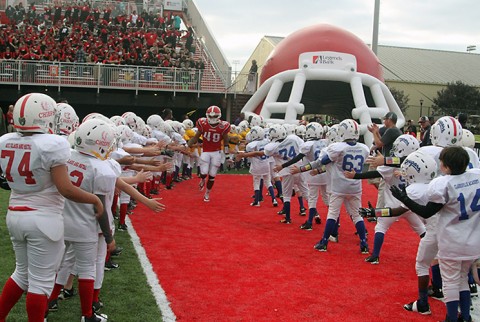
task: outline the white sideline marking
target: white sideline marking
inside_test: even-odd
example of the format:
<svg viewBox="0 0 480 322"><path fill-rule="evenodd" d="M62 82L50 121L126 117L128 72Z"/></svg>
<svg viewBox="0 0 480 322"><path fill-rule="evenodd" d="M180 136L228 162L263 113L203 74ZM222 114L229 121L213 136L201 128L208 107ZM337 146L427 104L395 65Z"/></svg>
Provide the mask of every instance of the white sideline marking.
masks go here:
<svg viewBox="0 0 480 322"><path fill-rule="evenodd" d="M130 220L127 215L126 222L128 227L128 231L141 264L158 306L162 314L163 321L176 321L176 317L170 307L170 304L162 287L161 286L157 276L153 270L151 263L148 259L145 250L141 244L140 239L135 230Z"/></svg>

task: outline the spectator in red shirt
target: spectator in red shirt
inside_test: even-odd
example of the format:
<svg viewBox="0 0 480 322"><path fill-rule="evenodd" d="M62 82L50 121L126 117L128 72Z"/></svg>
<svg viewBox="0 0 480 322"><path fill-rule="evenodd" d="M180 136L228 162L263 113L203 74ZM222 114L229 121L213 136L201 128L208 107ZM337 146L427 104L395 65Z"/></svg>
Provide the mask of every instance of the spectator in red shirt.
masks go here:
<svg viewBox="0 0 480 322"><path fill-rule="evenodd" d="M6 113L7 127L7 131L8 133L13 132L15 132L13 116L14 105L9 105L8 112Z"/></svg>

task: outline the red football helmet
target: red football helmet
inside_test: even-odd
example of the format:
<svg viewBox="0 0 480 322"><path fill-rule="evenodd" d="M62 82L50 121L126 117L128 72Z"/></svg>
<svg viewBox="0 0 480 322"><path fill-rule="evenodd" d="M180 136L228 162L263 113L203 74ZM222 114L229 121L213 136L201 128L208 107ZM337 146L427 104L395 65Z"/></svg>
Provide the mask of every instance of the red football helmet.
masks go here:
<svg viewBox="0 0 480 322"><path fill-rule="evenodd" d="M214 105L208 108L206 112L206 117L209 124L214 125L219 123L220 121L221 115L221 111L219 107Z"/></svg>

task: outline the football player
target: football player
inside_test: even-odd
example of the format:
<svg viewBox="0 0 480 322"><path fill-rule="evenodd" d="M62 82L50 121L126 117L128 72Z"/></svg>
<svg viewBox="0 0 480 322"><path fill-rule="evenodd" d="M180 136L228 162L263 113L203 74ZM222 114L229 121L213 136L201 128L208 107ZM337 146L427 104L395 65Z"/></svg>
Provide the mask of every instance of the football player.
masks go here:
<svg viewBox="0 0 480 322"><path fill-rule="evenodd" d="M199 162L200 164L200 177L201 179L199 185L200 190L204 189L206 183L206 191L204 195L204 202L210 202L210 192L213 187L216 175L222 162L222 153L229 154L228 138L228 134L230 131L230 123L225 121L221 120L221 109L217 106L210 106L206 112L206 117L198 119L196 126L198 130L194 137L188 141L188 146L190 147L194 146L198 141L201 135L203 138L203 150L200 156ZM208 175L208 182L205 182Z"/></svg>

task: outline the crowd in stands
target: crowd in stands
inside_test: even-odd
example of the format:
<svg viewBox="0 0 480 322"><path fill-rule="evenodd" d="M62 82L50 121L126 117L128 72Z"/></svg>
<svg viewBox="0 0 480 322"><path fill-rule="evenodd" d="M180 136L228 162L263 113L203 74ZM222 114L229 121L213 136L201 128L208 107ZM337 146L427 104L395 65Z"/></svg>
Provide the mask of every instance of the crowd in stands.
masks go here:
<svg viewBox="0 0 480 322"><path fill-rule="evenodd" d="M15 7L9 6L6 11L8 23L0 27L0 59L39 60L66 62L116 64L117 65L136 65L162 67L174 67L186 70L206 68L203 61L196 61L193 57L193 48L194 35L191 27L186 30L181 30L181 18L170 13L163 14L143 11L140 15L135 11L128 15L123 12L113 15L111 7L95 8L87 3L64 6L46 7L38 11L34 4L30 5L27 9L21 3Z"/></svg>

